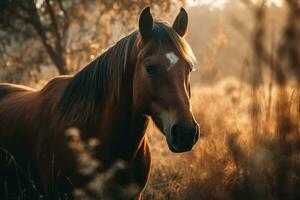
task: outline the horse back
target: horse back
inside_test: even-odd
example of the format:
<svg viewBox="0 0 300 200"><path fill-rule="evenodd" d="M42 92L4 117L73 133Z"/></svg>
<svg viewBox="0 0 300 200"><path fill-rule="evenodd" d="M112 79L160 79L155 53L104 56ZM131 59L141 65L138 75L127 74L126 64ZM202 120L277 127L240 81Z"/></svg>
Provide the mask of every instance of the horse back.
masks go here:
<svg viewBox="0 0 300 200"><path fill-rule="evenodd" d="M31 139L37 138L38 132L45 131L49 129L50 124L53 120L54 113L53 108L58 100L64 84L66 82L64 78L60 78L51 79L46 86L39 91L29 87L20 85L4 83L0 85L0 143L4 141L4 138L16 139L20 139L22 137L27 140L30 138L29 135L34 138Z"/></svg>
<svg viewBox="0 0 300 200"><path fill-rule="evenodd" d="M0 100L1 100L6 97L17 92L33 92L36 91L32 88L26 86L14 84L5 83L1 83L0 86Z"/></svg>

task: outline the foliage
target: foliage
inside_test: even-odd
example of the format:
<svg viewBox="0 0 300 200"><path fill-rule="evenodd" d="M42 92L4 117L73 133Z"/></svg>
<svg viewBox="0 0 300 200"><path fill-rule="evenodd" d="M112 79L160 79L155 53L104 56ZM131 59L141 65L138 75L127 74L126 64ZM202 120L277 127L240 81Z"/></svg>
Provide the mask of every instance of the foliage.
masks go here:
<svg viewBox="0 0 300 200"><path fill-rule="evenodd" d="M127 33L135 27L137 16L142 8L149 4L148 0L140 1L126 1L122 0L112 1L108 0L104 1L79 0L73 1L49 0L3 0L0 4L0 59L1 67L7 70L2 79L12 82L22 82L21 78L21 74L27 73L30 79L37 77L41 71L49 70L47 66L55 66L60 74L68 74L78 70L83 65L95 58L104 48L107 48L116 37L120 37L123 33ZM161 12L168 12L173 4L171 0L166 1L158 0L154 0L149 3Z"/></svg>

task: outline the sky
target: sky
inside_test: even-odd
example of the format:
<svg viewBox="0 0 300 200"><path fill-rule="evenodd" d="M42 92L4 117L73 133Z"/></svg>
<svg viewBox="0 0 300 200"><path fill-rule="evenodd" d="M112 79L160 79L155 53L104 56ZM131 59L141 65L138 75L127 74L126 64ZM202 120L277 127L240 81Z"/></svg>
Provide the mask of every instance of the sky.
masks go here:
<svg viewBox="0 0 300 200"><path fill-rule="evenodd" d="M211 5L213 7L218 8L222 8L226 2L231 1L229 0L188 0L188 5L192 6L203 5ZM279 6L282 4L282 0L267 0L267 2L268 4L273 3ZM255 2L259 2L261 0L251 0Z"/></svg>

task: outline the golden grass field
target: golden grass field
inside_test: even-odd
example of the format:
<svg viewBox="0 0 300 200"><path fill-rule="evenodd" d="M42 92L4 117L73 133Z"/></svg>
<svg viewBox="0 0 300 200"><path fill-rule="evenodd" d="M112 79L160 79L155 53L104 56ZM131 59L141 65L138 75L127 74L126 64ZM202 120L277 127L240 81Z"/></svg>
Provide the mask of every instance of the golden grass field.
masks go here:
<svg viewBox="0 0 300 200"><path fill-rule="evenodd" d="M191 45L199 62L196 71L192 73L192 94L191 101L193 114L200 126L200 139L191 152L175 154L170 151L164 136L151 121L147 131L147 137L150 142L152 157L152 166L148 182L142 196L144 200L208 200L212 199L223 200L231 199L242 200L273 200L300 199L300 16L300 5L299 0L286 0L282 6L267 6L265 1L255 4L251 1L242 1L245 7L240 6L236 1L223 10L215 10L207 5L189 8L191 36L187 38ZM0 77L3 82L15 82L32 86L38 89L47 83L56 72L46 69L46 78L41 78L38 70L27 71L19 67L15 69L8 64L6 68L1 69ZM86 163L79 163L79 169L95 170L101 163L91 157L92 153L84 151L86 147L80 139L71 144ZM79 51L69 55L66 59L74 71L77 64L93 58L100 49L90 49L94 50L85 54ZM116 171L125 167L122 163L108 170L108 175L100 175L95 172L95 182L90 185L98 190L106 184ZM85 197L84 191L79 189L79 199L93 199ZM107 40L102 50L109 46ZM83 54L84 59L78 58L79 53ZM111 30L107 29L105 34L109 35ZM128 194L133 187L123 193ZM230 14L237 14L236 19ZM94 47L100 40L93 43ZM93 15L87 15L93 19ZM83 42L87 39L82 37ZM28 76L22 75L26 72Z"/></svg>
<svg viewBox="0 0 300 200"><path fill-rule="evenodd" d="M289 113L289 117L279 112L278 107L279 100L276 94L281 91L274 87L272 93L268 95L268 87L258 89L258 102L254 102L254 92L250 85L241 82L235 78L225 78L211 86L196 86L193 91L192 103L195 116L200 124L201 134L200 141L192 152L177 155L170 153L163 136L152 123L148 130L148 137L151 143L152 157L152 170L149 182L144 194L145 199L189 199L193 200L204 199L295 199L299 197L299 162L299 131L296 124L299 124L299 114L297 110L299 94L296 85L287 88L288 107L280 108ZM279 125L277 120L286 120L282 128L289 135L282 135L277 130ZM271 105L268 105L269 95L271 95ZM291 140L296 144L290 144ZM257 109L255 114L253 109ZM283 191L277 190L279 187Z"/></svg>

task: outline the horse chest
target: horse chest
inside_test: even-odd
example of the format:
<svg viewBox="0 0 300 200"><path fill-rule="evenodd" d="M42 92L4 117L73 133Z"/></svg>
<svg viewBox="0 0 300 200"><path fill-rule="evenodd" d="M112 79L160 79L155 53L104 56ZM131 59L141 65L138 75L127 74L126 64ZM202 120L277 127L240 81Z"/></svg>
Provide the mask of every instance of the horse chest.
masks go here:
<svg viewBox="0 0 300 200"><path fill-rule="evenodd" d="M129 184L133 181L138 184L141 189L145 187L148 177L150 169L151 161L151 157L150 152L149 145L144 136L138 148L134 148L133 145L130 149L129 145L131 144L123 140L123 143L120 143L120 145L114 145L111 150L103 150L104 153L100 156L100 161L104 164L109 168L114 165L120 160L125 162L125 166L126 166L124 170L117 179L121 182Z"/></svg>

